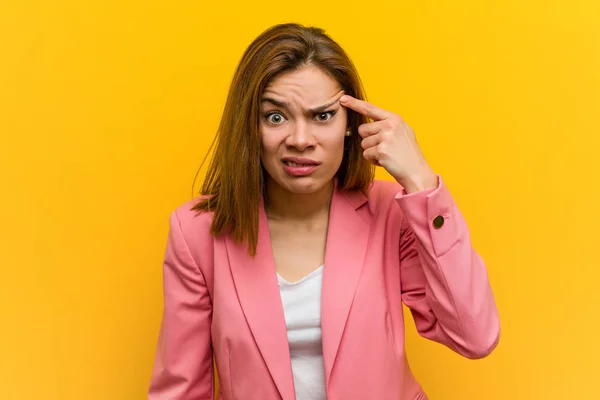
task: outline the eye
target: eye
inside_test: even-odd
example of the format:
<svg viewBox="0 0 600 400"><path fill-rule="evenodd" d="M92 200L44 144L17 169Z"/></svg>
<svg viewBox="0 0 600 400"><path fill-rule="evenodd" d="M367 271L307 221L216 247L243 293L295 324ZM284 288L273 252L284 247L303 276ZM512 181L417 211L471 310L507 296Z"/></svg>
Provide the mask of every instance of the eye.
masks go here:
<svg viewBox="0 0 600 400"><path fill-rule="evenodd" d="M265 117L267 120L269 122L276 125L279 124L281 124L284 120L284 118L282 114L278 112L270 112L265 115Z"/></svg>
<svg viewBox="0 0 600 400"><path fill-rule="evenodd" d="M316 115L316 119L320 122L326 122L328 121L335 115L336 111L330 111L326 112L320 113Z"/></svg>

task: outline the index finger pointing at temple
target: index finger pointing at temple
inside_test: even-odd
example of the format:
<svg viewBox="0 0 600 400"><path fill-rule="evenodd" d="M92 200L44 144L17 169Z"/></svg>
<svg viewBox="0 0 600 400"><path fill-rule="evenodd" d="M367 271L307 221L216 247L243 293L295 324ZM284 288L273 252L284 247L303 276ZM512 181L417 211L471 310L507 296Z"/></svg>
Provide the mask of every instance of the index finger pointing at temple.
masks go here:
<svg viewBox="0 0 600 400"><path fill-rule="evenodd" d="M374 105L362 100L360 100L348 95L344 95L339 99L342 105L355 111L376 121L382 120L388 118L392 113L382 109Z"/></svg>

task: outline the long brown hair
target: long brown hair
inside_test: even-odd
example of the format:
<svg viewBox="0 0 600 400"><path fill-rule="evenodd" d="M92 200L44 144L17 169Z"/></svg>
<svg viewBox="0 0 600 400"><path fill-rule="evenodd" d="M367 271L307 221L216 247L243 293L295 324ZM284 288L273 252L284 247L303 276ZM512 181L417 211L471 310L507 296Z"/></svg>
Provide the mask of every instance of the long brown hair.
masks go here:
<svg viewBox="0 0 600 400"><path fill-rule="evenodd" d="M338 82L346 94L361 99L366 99L362 84L355 67L345 51L320 28L289 23L272 26L257 37L245 51L234 75L217 133L209 151L214 150L201 190L202 198L192 209L201 212L213 212L211 234L216 236L224 233L230 235L239 243L247 242L250 256L255 256L257 247L259 206L265 191L266 173L261 163L261 139L259 130L260 102L264 90L270 81L281 74L305 66L312 65L320 68ZM356 130L360 124L367 122L367 118L348 109L348 128L353 130L354 134L346 138L342 163L336 175L339 189L367 191L374 178L374 166L362 157L361 139Z"/></svg>

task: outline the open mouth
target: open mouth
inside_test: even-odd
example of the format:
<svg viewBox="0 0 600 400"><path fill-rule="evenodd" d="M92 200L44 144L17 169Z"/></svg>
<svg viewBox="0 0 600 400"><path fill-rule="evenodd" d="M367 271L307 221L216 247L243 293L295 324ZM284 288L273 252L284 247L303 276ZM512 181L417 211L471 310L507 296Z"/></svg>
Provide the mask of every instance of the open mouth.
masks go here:
<svg viewBox="0 0 600 400"><path fill-rule="evenodd" d="M305 167L318 166L320 163L317 161L310 158L302 157L296 157L288 156L282 158L282 162L286 165L292 167Z"/></svg>
<svg viewBox="0 0 600 400"><path fill-rule="evenodd" d="M296 157L286 157L282 159L284 167L288 174L292 176L298 177L307 176L313 173L318 167L320 163L314 160L308 158Z"/></svg>
<svg viewBox="0 0 600 400"><path fill-rule="evenodd" d="M315 166L318 164L314 163L298 163L287 160L283 160L284 164L293 167L302 167Z"/></svg>

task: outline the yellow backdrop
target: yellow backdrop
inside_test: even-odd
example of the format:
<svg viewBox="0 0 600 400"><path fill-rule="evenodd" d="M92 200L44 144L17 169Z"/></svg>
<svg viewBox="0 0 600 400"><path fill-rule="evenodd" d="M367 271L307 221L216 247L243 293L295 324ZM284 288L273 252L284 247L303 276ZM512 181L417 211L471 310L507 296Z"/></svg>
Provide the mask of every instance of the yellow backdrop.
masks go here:
<svg viewBox="0 0 600 400"><path fill-rule="evenodd" d="M292 21L324 27L355 59L372 103L399 113L412 125L431 164L443 175L470 223L474 243L487 262L502 318L502 338L496 352L485 360L469 361L417 336L410 322L407 349L415 372L432 399L600 399L598 338L600 211L598 151L600 147L600 6L596 0L509 0L488 2L476 0L243 2L134 0L54 1L4 0L0 8L0 222L1 226L0 329L0 398L4 400L41 399L72 400L128 400L145 398L162 309L161 268L170 211L191 196L193 177L216 129L232 74L240 55L253 38L271 24Z"/></svg>

